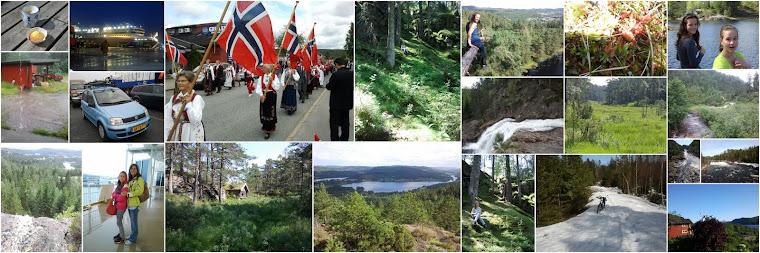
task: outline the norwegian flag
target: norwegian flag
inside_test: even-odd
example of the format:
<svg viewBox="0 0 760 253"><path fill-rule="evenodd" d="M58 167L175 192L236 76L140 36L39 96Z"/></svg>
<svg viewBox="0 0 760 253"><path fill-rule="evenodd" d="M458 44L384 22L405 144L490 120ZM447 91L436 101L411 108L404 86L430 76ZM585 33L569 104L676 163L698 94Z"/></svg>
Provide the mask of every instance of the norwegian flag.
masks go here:
<svg viewBox="0 0 760 253"><path fill-rule="evenodd" d="M291 16L291 17L287 31L285 32L281 47L287 49L287 53L285 54L295 53L299 45L297 32L295 20L295 11Z"/></svg>
<svg viewBox="0 0 760 253"><path fill-rule="evenodd" d="M245 69L250 70L255 73L260 72L262 64L276 64L277 60L274 39L271 22L268 14L262 3L258 1L237 1L232 17L219 37L217 38L216 43L227 52L228 56Z"/></svg>
<svg viewBox="0 0 760 253"><path fill-rule="evenodd" d="M171 39L168 34L165 33L165 50L169 58L176 63L179 63L183 65L187 65L187 61L185 57L181 54L176 46Z"/></svg>
<svg viewBox="0 0 760 253"><path fill-rule="evenodd" d="M306 48L303 48L299 53L301 60L301 64L304 68L306 72L310 72L311 70L310 57Z"/></svg>
<svg viewBox="0 0 760 253"><path fill-rule="evenodd" d="M305 48L308 55L308 58L311 66L316 65L316 58L317 60L316 51L316 47L314 35L314 29L313 27L307 39L306 47Z"/></svg>
<svg viewBox="0 0 760 253"><path fill-rule="evenodd" d="M301 57L301 50L300 52L298 45L294 53L288 53L289 57L288 56L290 63L289 65L291 69L297 69L297 65L299 60Z"/></svg>

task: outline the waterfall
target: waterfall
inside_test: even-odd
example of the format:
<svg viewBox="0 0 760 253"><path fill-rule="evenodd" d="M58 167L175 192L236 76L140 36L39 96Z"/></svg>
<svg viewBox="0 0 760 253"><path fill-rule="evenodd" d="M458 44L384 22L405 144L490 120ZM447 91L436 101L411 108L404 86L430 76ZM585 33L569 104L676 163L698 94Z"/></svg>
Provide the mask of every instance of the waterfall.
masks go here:
<svg viewBox="0 0 760 253"><path fill-rule="evenodd" d="M564 127L564 119L537 119L525 120L521 122L515 122L515 120L510 118L506 118L489 127L482 133L477 142L473 143L467 143L464 148L466 150L465 153L482 154L490 153L493 149L494 139L498 133L502 133L506 142L516 131L521 130L533 132L540 131L548 131L557 128Z"/></svg>

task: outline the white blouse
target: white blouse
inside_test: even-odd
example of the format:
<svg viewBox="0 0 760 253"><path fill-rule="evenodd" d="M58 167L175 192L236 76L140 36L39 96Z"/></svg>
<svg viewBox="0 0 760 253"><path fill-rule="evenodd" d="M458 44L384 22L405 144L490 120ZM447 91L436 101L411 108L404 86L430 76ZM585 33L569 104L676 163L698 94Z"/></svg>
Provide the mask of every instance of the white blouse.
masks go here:
<svg viewBox="0 0 760 253"><path fill-rule="evenodd" d="M255 92L260 96L264 96L264 92L262 89L262 82L264 83L264 87L268 89L269 89L270 76L269 74L265 74L264 76L258 78L258 79L254 85ZM278 76L273 74L274 78L272 85L272 89L276 91L281 89L283 85L282 81Z"/></svg>
<svg viewBox="0 0 760 253"><path fill-rule="evenodd" d="M184 109L187 114L189 123L180 123L172 136L171 141L179 141L178 137L180 130L180 125L182 125L181 141L205 141L205 135L202 123L202 116L205 103L203 99L200 95L196 95L194 99L191 102L187 103ZM169 101L165 106L164 111L164 136L168 137L175 120L176 115L180 114L181 102L172 105L173 101ZM176 96L180 99L187 95L181 92ZM190 95L191 95L195 92L193 91Z"/></svg>

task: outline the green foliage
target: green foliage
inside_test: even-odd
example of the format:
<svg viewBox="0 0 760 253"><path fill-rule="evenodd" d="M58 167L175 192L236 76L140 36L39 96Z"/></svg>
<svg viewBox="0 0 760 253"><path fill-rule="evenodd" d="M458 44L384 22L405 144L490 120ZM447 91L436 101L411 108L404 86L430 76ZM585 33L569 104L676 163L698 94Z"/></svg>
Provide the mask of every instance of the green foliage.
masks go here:
<svg viewBox="0 0 760 253"><path fill-rule="evenodd" d="M686 91L685 87L683 83L680 79L671 79L668 84L669 85L668 100L668 128L674 130L679 128L681 123L686 117L688 112L689 102L686 97Z"/></svg>
<svg viewBox="0 0 760 253"><path fill-rule="evenodd" d="M758 146L754 146L744 149L729 149L717 155L711 157L707 156L702 156L706 159L711 160L717 160L738 162L747 163L758 163L758 157L759 151Z"/></svg>
<svg viewBox="0 0 760 253"><path fill-rule="evenodd" d="M41 128L34 128L32 132L36 134L47 136L51 136L60 138L68 140L68 127L64 126L61 130L55 132L51 132L45 129Z"/></svg>
<svg viewBox="0 0 760 253"><path fill-rule="evenodd" d="M358 192L354 191L347 194L342 198L331 196L323 184L315 191L314 200L315 222L322 224L330 235L325 241L315 241L315 251L331 251L335 250L352 251L412 251L417 242L416 237L404 224L415 225L437 226L454 233L458 233L459 227L459 183L451 183L440 188L428 189L424 188L409 192L390 194L368 194L364 196Z"/></svg>
<svg viewBox="0 0 760 253"><path fill-rule="evenodd" d="M481 22L478 27L481 32L480 37L490 39L484 43L488 57L488 67L482 69L479 64L472 64L469 71L476 76L521 76L530 69L536 67L537 63L542 62L563 51L562 30L563 23L562 16L562 9L533 9L529 10L513 9L497 9L470 7L465 7L462 12L461 27L463 27L461 34L462 48L469 49L467 24L472 14L477 11L481 16Z"/></svg>
<svg viewBox="0 0 760 253"><path fill-rule="evenodd" d="M677 159L683 159L684 157L683 152L685 149L684 147L672 140L668 140L668 158L676 160Z"/></svg>
<svg viewBox="0 0 760 253"><path fill-rule="evenodd" d="M759 237L758 229L739 224L727 223L723 223L728 237L726 242L726 246L725 251L732 252L758 252L758 235Z"/></svg>
<svg viewBox="0 0 760 253"><path fill-rule="evenodd" d="M2 81L1 86L0 85L1 89L0 92L3 96L8 95L14 95L18 93L21 89L20 86L17 86L9 82Z"/></svg>
<svg viewBox="0 0 760 253"><path fill-rule="evenodd" d="M65 158L58 156L50 156L43 160L37 159L33 154L4 149L2 153L3 158L1 162L2 172L2 208L4 213L22 215L30 215L36 217L75 217L74 210L81 210L81 158L71 165L77 169L66 170L63 165L64 162L72 162L70 158Z"/></svg>
<svg viewBox="0 0 760 253"><path fill-rule="evenodd" d="M566 118L566 153L583 154L601 153L605 154L626 153L666 153L666 119L661 116L649 115L645 118L641 118L642 107L636 107L613 105L602 105L595 102L589 102L594 113L591 119L574 123L572 117ZM572 107L567 107L567 115L573 115ZM583 136L583 140L575 141L573 136Z"/></svg>
<svg viewBox="0 0 760 253"><path fill-rule="evenodd" d="M460 118L459 63L459 48L455 44L441 45L451 40L445 30L455 29L456 23L451 22L454 12L449 10L453 5L431 2L430 8L438 8L435 13L449 13L431 16L429 20L429 29L423 38L414 37L410 29L401 29L401 40L405 42L410 54L403 54L399 47L392 51L396 56L394 68L385 63L387 48L380 46L377 41L387 41L387 19L377 18L385 15L371 12L374 10L387 9L387 2L357 2L357 34L359 38L356 43L356 85L358 96L356 108L356 140L395 140L428 141L460 140L460 122L451 119ZM413 19L402 14L403 19Z"/></svg>
<svg viewBox="0 0 760 253"><path fill-rule="evenodd" d="M538 156L536 169L537 173L537 207L536 211L537 219L537 227L546 226L563 221L583 211L591 192L586 187L593 185L594 175L591 170L587 169L584 165L581 156Z"/></svg>
<svg viewBox="0 0 760 253"><path fill-rule="evenodd" d="M308 214L301 213L297 197L274 197L252 194L247 198L237 200L229 199L222 204L202 202L195 206L189 198L168 194L166 204L166 251L239 251L243 252L258 251L311 251L311 220Z"/></svg>
<svg viewBox="0 0 760 253"><path fill-rule="evenodd" d="M710 128L713 132L716 138L758 138L758 111L757 100L753 103L738 103L734 105L729 105L725 108L705 106L703 105L695 107L699 116Z"/></svg>
<svg viewBox="0 0 760 253"><path fill-rule="evenodd" d="M353 59L354 55L354 46L355 42L354 37L354 22L352 22L346 36L345 42L344 49L348 57L349 58Z"/></svg>
<svg viewBox="0 0 760 253"><path fill-rule="evenodd" d="M45 93L52 93L63 92L68 91L69 88L68 83L49 80L49 86L36 86L31 89L34 91ZM65 75L63 80L67 80L69 78Z"/></svg>
<svg viewBox="0 0 760 253"><path fill-rule="evenodd" d="M200 65L200 63L203 58L203 54L201 54L194 46L186 56L188 66L184 66L186 70L191 70Z"/></svg>
<svg viewBox="0 0 760 253"><path fill-rule="evenodd" d="M565 74L574 76L581 75L632 76L666 76L666 43L665 4L661 2L621 1L612 1L608 4L599 4L589 1L578 1L565 5Z"/></svg>
<svg viewBox="0 0 760 253"><path fill-rule="evenodd" d="M69 227L69 234L72 234L74 244L70 245L69 251L76 252L80 251L82 238L82 230L81 226L82 222L82 216L81 212L68 212L71 210L67 210L67 214L65 214L66 218L73 218Z"/></svg>
<svg viewBox="0 0 760 253"><path fill-rule="evenodd" d="M756 2L750 1L672 1L668 3L668 18L674 20L681 20L685 13L698 13L698 15L701 19L714 14L721 14L728 17L741 18L758 18L758 6ZM700 13L695 10L700 8Z"/></svg>
<svg viewBox="0 0 760 253"><path fill-rule="evenodd" d="M487 78L475 83L473 89L462 89L463 121L473 120L490 121L496 119L525 117L530 118L562 118L563 98L563 88L562 79L505 79Z"/></svg>

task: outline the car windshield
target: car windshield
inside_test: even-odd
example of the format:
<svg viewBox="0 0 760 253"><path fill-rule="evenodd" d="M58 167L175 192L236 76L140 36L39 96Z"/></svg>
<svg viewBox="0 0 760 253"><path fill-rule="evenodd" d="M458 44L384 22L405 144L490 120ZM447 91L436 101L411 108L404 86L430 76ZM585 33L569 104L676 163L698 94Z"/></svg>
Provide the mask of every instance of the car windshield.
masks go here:
<svg viewBox="0 0 760 253"><path fill-rule="evenodd" d="M120 89L106 89L104 90L97 90L93 91L96 99L99 105L103 106L120 104L127 103L132 101L130 97Z"/></svg>
<svg viewBox="0 0 760 253"><path fill-rule="evenodd" d="M72 84L71 86L71 90L85 89L84 88L84 84Z"/></svg>

